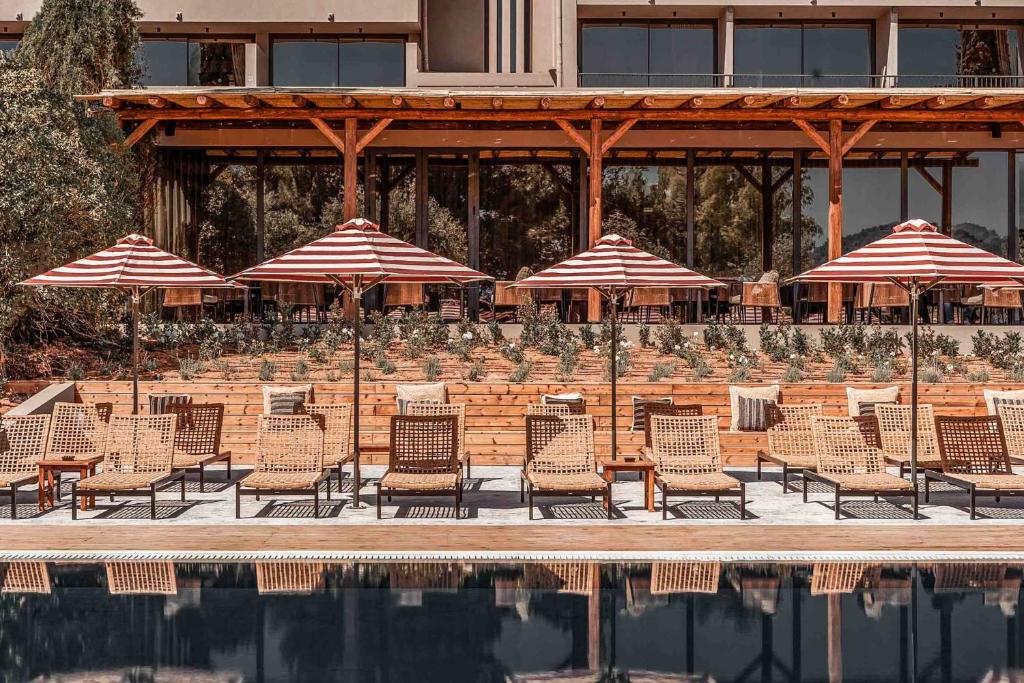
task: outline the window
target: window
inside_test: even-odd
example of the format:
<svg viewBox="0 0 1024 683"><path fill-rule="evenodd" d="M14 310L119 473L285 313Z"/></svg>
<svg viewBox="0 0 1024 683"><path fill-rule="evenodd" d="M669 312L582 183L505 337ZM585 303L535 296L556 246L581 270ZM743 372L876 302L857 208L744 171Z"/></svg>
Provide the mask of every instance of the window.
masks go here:
<svg viewBox="0 0 1024 683"><path fill-rule="evenodd" d="M0 52L7 53L11 53L17 49L19 43L19 39L15 37L5 37L0 39Z"/></svg>
<svg viewBox="0 0 1024 683"><path fill-rule="evenodd" d="M785 23L781 24L741 24L735 28L734 85L749 87L794 87L798 86L837 87L872 87L874 30L870 24L817 24Z"/></svg>
<svg viewBox="0 0 1024 683"><path fill-rule="evenodd" d="M1006 151L973 152L968 158L968 164L954 164L952 175L952 234L956 238L998 255L1007 256L1008 206L1008 162Z"/></svg>
<svg viewBox="0 0 1024 683"><path fill-rule="evenodd" d="M405 86L405 44L403 40L378 38L354 39L336 38L302 39L282 38L273 40L271 51L271 67L273 84L279 86L346 86L350 87Z"/></svg>
<svg viewBox="0 0 1024 683"><path fill-rule="evenodd" d="M1016 87L1022 83L1019 48L1019 27L948 24L900 25L898 40L898 85L906 87Z"/></svg>
<svg viewBox="0 0 1024 683"><path fill-rule="evenodd" d="M488 3L484 0L431 0L425 4L427 13L426 42L429 62L428 69L432 72L463 73L479 73L487 70L487 43ZM500 0L494 8L498 10L502 4Z"/></svg>
<svg viewBox="0 0 1024 683"><path fill-rule="evenodd" d="M183 38L143 39L137 58L144 73L143 80L144 85L235 86L245 85L245 43L241 41L202 41Z"/></svg>
<svg viewBox="0 0 1024 683"><path fill-rule="evenodd" d="M714 22L657 24L647 23L585 23L580 28L580 85L587 87L693 87L716 85L716 40Z"/></svg>

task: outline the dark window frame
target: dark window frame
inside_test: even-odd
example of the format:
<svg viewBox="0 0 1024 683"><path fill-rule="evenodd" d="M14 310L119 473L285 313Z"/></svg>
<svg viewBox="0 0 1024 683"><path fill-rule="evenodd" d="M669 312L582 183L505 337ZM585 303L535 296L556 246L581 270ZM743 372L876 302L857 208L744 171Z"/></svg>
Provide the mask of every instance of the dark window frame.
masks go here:
<svg viewBox="0 0 1024 683"><path fill-rule="evenodd" d="M186 73L189 69L188 58L189 46L192 43L227 44L252 44L256 42L255 34L210 34L180 33L145 33L140 35L140 49L146 42L186 42ZM232 87L245 87L244 83ZM188 83L180 85L190 87ZM171 86L156 86L160 87L173 87Z"/></svg>
<svg viewBox="0 0 1024 683"><path fill-rule="evenodd" d="M648 33L648 43L647 64L650 69L650 32L653 27L692 27L710 29L712 34L712 66L711 73L707 75L715 79L721 77L721 65L719 57L719 20L713 17L708 18L660 19L618 19L608 18L580 19L577 23L577 72L581 77L586 75L583 66L583 33L585 28L595 26L628 27L645 27ZM635 75L651 77L649 72Z"/></svg>
<svg viewBox="0 0 1024 683"><path fill-rule="evenodd" d="M274 72L274 42L315 42L336 43L339 47L339 51L336 69L336 81L341 82L341 68L340 45L344 42L379 42L400 43L403 47L402 72L403 86L376 86L380 87L406 87L408 80L408 72L405 57L405 48L409 42L406 35L388 34L340 33L321 34L299 33L283 33L269 35L268 64L268 72L272 81ZM284 87L301 87L299 86L280 86ZM278 85L272 82L271 86Z"/></svg>
<svg viewBox="0 0 1024 683"><path fill-rule="evenodd" d="M875 21L868 19L830 19L826 20L780 19L775 20L747 19L742 19L734 21L734 36L737 29L748 28L801 28L800 46L801 72L806 71L805 60L805 48L803 31L807 28L860 28L867 29L869 33L869 55L870 65L868 74L838 74L840 75L878 77L877 50L877 26ZM754 75L735 72L734 76ZM809 76L810 74L802 73L790 75Z"/></svg>

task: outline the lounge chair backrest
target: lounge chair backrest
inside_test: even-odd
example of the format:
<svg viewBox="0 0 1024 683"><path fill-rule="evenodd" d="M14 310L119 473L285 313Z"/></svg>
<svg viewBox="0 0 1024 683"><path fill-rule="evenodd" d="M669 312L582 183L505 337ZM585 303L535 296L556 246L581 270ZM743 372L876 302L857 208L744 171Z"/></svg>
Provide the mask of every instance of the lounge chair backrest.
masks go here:
<svg viewBox="0 0 1024 683"><path fill-rule="evenodd" d="M875 409L882 450L886 455L905 456L909 453L911 440L911 405L889 404L877 404ZM938 447L935 429L935 418L933 406L929 404L918 404L918 429L917 440L919 460L934 460L938 458Z"/></svg>
<svg viewBox="0 0 1024 683"><path fill-rule="evenodd" d="M309 415L260 415L258 419L257 450L254 472L288 472L301 473L321 472L323 467L324 433L323 417Z"/></svg>
<svg viewBox="0 0 1024 683"><path fill-rule="evenodd" d="M571 414L570 408L568 404L554 404L530 403L527 407L527 415L567 416Z"/></svg>
<svg viewBox="0 0 1024 683"><path fill-rule="evenodd" d="M346 460L351 452L352 434L352 404L305 404L305 414L323 417L324 439L323 456L325 464L333 464Z"/></svg>
<svg viewBox="0 0 1024 683"><path fill-rule="evenodd" d="M223 422L224 404L191 404L171 404L165 408L167 414L176 415L175 450L189 455L200 456L219 454Z"/></svg>
<svg viewBox="0 0 1024 683"><path fill-rule="evenodd" d="M884 458L880 449L869 444L861 430L861 426L851 417L818 416L812 418L812 430L816 448L817 470L820 474L844 475L849 474L876 474L885 472Z"/></svg>
<svg viewBox="0 0 1024 683"><path fill-rule="evenodd" d="M588 415L555 416L551 415L527 415L526 420L526 432L527 450L526 467L529 472L548 474L579 474L597 471L594 445L594 426L592 417Z"/></svg>
<svg viewBox="0 0 1024 683"><path fill-rule="evenodd" d="M870 447L880 449L882 448L882 444L877 417L873 414L854 416L851 418L857 426L866 444Z"/></svg>
<svg viewBox="0 0 1024 683"><path fill-rule="evenodd" d="M940 455L945 473L958 474L1008 474L1012 472L1007 446L999 416L976 416L960 417L940 416L935 418L935 423Z"/></svg>
<svg viewBox="0 0 1024 683"><path fill-rule="evenodd" d="M409 404L407 408L409 416L441 416L456 417L458 422L457 439L457 453L460 460L464 457L465 451L466 421L466 405L449 403L445 404L427 403L414 402Z"/></svg>
<svg viewBox="0 0 1024 683"><path fill-rule="evenodd" d="M651 402L645 404L644 424L645 446L650 448L652 444L651 437L651 418L655 415L698 416L703 415L703 410L701 405L697 404L674 404Z"/></svg>
<svg viewBox="0 0 1024 683"><path fill-rule="evenodd" d="M0 473L23 473L36 471L38 461L44 457L50 421L50 416L45 414L33 415L11 416L0 417L0 426L6 433L6 443L0 446Z"/></svg>
<svg viewBox="0 0 1024 683"><path fill-rule="evenodd" d="M816 454L812 428L812 419L823 414L822 404L803 404L791 405L767 404L765 407L769 455L792 458L801 456L813 458Z"/></svg>
<svg viewBox="0 0 1024 683"><path fill-rule="evenodd" d="M389 471L410 474L429 474L457 472L460 466L458 456L458 418L452 415L446 416L415 416L407 415L391 417Z"/></svg>
<svg viewBox="0 0 1024 683"><path fill-rule="evenodd" d="M997 407L997 413L1001 419L1003 430L1008 452L1013 457L1024 457L1024 405L1017 405L1001 403Z"/></svg>
<svg viewBox="0 0 1024 683"><path fill-rule="evenodd" d="M54 404L46 449L46 459L84 459L101 456L105 453L109 419L105 421L95 406L91 404L58 402Z"/></svg>
<svg viewBox="0 0 1024 683"><path fill-rule="evenodd" d="M96 410L101 420L105 423L109 423L110 418L113 413L113 402L99 402L94 404Z"/></svg>
<svg viewBox="0 0 1024 683"><path fill-rule="evenodd" d="M667 474L697 475L721 472L723 468L719 439L718 416L688 416L654 415L651 422L651 432L652 440L651 453L657 472Z"/></svg>
<svg viewBox="0 0 1024 683"><path fill-rule="evenodd" d="M170 473L172 466L176 428L178 417L172 414L161 415L119 415L111 417L107 451L103 466L104 472L135 473Z"/></svg>

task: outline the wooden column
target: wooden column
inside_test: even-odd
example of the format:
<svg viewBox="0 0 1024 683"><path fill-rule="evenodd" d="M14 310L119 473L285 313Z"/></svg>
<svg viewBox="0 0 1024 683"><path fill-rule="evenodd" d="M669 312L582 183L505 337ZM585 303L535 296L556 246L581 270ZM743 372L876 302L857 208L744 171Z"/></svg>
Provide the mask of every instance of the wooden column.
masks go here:
<svg viewBox="0 0 1024 683"><path fill-rule="evenodd" d="M415 183L415 216L416 220L415 231L415 244L422 248L429 249L429 218L428 195L428 183L429 167L427 153L421 150L416 152Z"/></svg>
<svg viewBox="0 0 1024 683"><path fill-rule="evenodd" d="M589 201L588 220L588 241L587 248L592 248L601 236L603 161L601 133L602 129L602 121L596 118L591 120L589 145L590 151L589 188L588 197ZM601 299L599 293L591 288L588 295L588 304L587 319L591 322L599 322L601 318Z"/></svg>
<svg viewBox="0 0 1024 683"><path fill-rule="evenodd" d="M379 225L384 232L388 232L390 220L390 195L392 187L391 182L390 158L386 155L382 155L380 162L380 173L381 181L379 221Z"/></svg>
<svg viewBox="0 0 1024 683"><path fill-rule="evenodd" d="M344 165L343 173L344 193L343 215L346 222L357 217L358 154L356 150L357 144L357 119L351 117L344 120L344 155L343 159Z"/></svg>
<svg viewBox="0 0 1024 683"><path fill-rule="evenodd" d="M762 158L761 163L761 268L763 273L772 270L773 266L774 217L773 213L774 207L774 192L772 176L772 170L769 157L766 153Z"/></svg>
<svg viewBox="0 0 1024 683"><path fill-rule="evenodd" d="M686 266L691 269L695 268L695 202L696 198L694 152L691 148L686 154L686 173L685 177L686 187L686 240L687 244L686 255Z"/></svg>
<svg viewBox="0 0 1024 683"><path fill-rule="evenodd" d="M828 175L829 195L827 256L830 261L842 255L842 172L843 146L842 121L837 119L829 120L829 156ZM842 285L838 283L828 283L828 322L837 323L841 320L842 304Z"/></svg>
<svg viewBox="0 0 1024 683"><path fill-rule="evenodd" d="M257 152L256 175L256 263L262 263L265 259L265 154L261 151Z"/></svg>
<svg viewBox="0 0 1024 683"><path fill-rule="evenodd" d="M363 215L370 221L379 225L379 216L377 211L379 179L378 172L377 155L373 152L366 152L364 159L364 208Z"/></svg>
<svg viewBox="0 0 1024 683"><path fill-rule="evenodd" d="M793 274L797 275L803 271L802 256L802 168L803 152L796 149L793 153L793 178L792 201L792 266Z"/></svg>
<svg viewBox="0 0 1024 683"><path fill-rule="evenodd" d="M904 150L900 156L900 221L903 222L909 219L909 176L908 153Z"/></svg>
<svg viewBox="0 0 1024 683"><path fill-rule="evenodd" d="M583 251L588 243L589 227L589 203L587 178L588 174L588 161L586 156L581 154L578 158L574 173L578 190L577 206L578 224L578 230L575 237L576 246L573 253Z"/></svg>
<svg viewBox="0 0 1024 683"><path fill-rule="evenodd" d="M840 683L843 679L842 660L842 625L841 594L828 594L827 599L827 653L829 683Z"/></svg>
<svg viewBox="0 0 1024 683"><path fill-rule="evenodd" d="M480 270L480 158L479 151L471 151L468 158L467 191L467 230L468 266L475 270ZM479 313L479 284L475 283L468 286L468 309L469 317L473 320L477 320Z"/></svg>
<svg viewBox="0 0 1024 683"><path fill-rule="evenodd" d="M941 226L942 232L947 235L951 235L952 229L952 183L953 172L952 163L948 161L942 161L942 181Z"/></svg>
<svg viewBox="0 0 1024 683"><path fill-rule="evenodd" d="M1017 219L1016 156L1016 150L1011 150L1007 152L1008 160L1008 167L1007 171L1008 179L1007 195L1008 199L1007 212L1007 258L1013 261L1020 261L1019 246L1019 239Z"/></svg>

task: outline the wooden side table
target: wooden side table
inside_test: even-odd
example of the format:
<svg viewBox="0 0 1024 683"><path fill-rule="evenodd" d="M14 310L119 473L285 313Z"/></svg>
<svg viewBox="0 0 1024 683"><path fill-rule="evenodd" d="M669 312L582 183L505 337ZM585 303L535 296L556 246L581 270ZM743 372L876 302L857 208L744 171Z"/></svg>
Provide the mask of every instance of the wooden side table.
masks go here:
<svg viewBox="0 0 1024 683"><path fill-rule="evenodd" d="M614 480L616 472L642 472L644 479L644 503L647 511L653 512L655 508L654 478L654 462L641 455L621 455L613 460L609 458L602 459L599 463L602 469L602 475L605 480L610 482Z"/></svg>
<svg viewBox="0 0 1024 683"><path fill-rule="evenodd" d="M54 507L54 503L56 487L54 472L78 472L81 479L96 474L96 465L103 461L103 456L97 456L86 459L75 459L71 460L55 459L38 461L39 474L38 479L38 505L40 510L44 510L48 507ZM80 505L83 511L90 509L95 503L95 496L82 496Z"/></svg>

